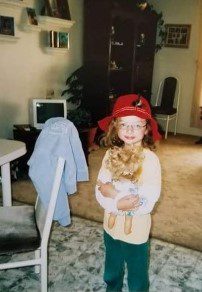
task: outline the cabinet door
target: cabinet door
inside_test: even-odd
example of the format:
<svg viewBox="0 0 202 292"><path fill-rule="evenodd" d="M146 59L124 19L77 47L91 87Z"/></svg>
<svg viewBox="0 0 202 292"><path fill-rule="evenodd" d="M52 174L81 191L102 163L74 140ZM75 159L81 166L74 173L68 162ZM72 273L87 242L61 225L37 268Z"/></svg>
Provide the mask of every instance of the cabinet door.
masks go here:
<svg viewBox="0 0 202 292"><path fill-rule="evenodd" d="M156 18L152 17L147 17L146 19L142 19L139 23L135 23L136 32L135 43L135 54L133 72L133 85L134 91L143 95L148 99L150 99L151 93L152 78L153 70L154 57L155 51L156 29L157 24L156 22Z"/></svg>
<svg viewBox="0 0 202 292"><path fill-rule="evenodd" d="M110 91L117 95L126 93L131 92L131 85L132 79L131 79L133 68L133 64L132 59L133 61L134 47L134 29L133 20L129 18L124 17L120 15L115 15L112 17L111 34L110 42L109 63L109 73Z"/></svg>
<svg viewBox="0 0 202 292"><path fill-rule="evenodd" d="M84 15L85 19L84 26L84 66L86 71L86 75L84 83L84 94L85 102L91 113L92 117L94 123L108 114L109 92L108 67L109 53L110 25L111 13L110 5L111 5L109 0L96 1L94 0L84 0Z"/></svg>

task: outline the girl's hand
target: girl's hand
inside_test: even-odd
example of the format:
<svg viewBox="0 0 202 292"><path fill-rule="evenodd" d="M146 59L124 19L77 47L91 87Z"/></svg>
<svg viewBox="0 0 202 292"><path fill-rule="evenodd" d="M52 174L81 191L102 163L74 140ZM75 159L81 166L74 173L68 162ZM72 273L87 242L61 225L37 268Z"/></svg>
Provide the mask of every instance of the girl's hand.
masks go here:
<svg viewBox="0 0 202 292"><path fill-rule="evenodd" d="M137 196L132 195L128 195L124 197L119 200L118 199L117 205L117 209L120 210L125 211L136 210L139 206L139 198L138 194Z"/></svg>
<svg viewBox="0 0 202 292"><path fill-rule="evenodd" d="M112 183L109 182L105 183L100 182L102 181L97 181L98 189L102 194L105 197L111 198L115 198L117 194L117 193Z"/></svg>

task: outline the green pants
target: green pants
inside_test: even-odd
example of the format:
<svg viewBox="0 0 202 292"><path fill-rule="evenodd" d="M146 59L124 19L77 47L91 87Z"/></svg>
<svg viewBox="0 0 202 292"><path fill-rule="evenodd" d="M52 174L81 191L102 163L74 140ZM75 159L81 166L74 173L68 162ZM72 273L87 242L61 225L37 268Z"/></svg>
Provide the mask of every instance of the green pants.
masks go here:
<svg viewBox="0 0 202 292"><path fill-rule="evenodd" d="M115 240L109 235L104 231L104 240L106 251L105 263L104 280L107 285L106 292L119 292L122 290L124 274L124 268L126 263L128 274L128 286L130 292L144 292L149 290L149 279L148 275L149 259L149 244L148 242L141 244L132 244L124 242L119 240Z"/></svg>

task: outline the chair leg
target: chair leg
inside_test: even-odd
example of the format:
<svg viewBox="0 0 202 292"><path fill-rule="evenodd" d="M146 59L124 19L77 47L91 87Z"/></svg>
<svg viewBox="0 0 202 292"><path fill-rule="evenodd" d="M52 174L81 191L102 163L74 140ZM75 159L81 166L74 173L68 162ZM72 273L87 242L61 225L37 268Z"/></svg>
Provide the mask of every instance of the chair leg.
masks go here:
<svg viewBox="0 0 202 292"><path fill-rule="evenodd" d="M39 249L35 251L35 259L39 259L40 257L40 252L41 254L40 249ZM38 273L36 274L40 273L40 265L35 265L35 273Z"/></svg>
<svg viewBox="0 0 202 292"><path fill-rule="evenodd" d="M166 123L166 128L165 135L165 139L167 139L168 132L169 120L169 116L167 116Z"/></svg>
<svg viewBox="0 0 202 292"><path fill-rule="evenodd" d="M47 292L47 251L45 254L44 251L41 255L41 262L42 260L41 265L41 292Z"/></svg>
<svg viewBox="0 0 202 292"><path fill-rule="evenodd" d="M178 119L178 115L176 115L175 122L174 135L176 135L177 131L177 125Z"/></svg>

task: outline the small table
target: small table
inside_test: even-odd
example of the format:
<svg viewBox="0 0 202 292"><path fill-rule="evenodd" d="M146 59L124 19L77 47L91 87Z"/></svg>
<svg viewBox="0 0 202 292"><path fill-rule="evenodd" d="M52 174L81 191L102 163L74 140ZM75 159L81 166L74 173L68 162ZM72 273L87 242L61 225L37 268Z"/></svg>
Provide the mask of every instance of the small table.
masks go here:
<svg viewBox="0 0 202 292"><path fill-rule="evenodd" d="M0 164L1 168L2 184L2 188L3 206L11 206L12 204L11 191L11 186L10 167L10 162L23 155L26 153L26 148L25 143L13 140L4 139L0 139Z"/></svg>

